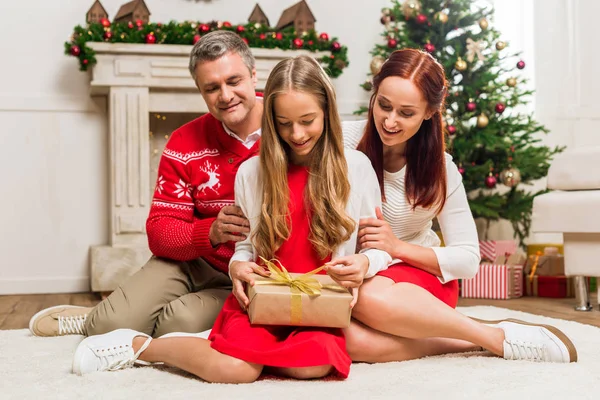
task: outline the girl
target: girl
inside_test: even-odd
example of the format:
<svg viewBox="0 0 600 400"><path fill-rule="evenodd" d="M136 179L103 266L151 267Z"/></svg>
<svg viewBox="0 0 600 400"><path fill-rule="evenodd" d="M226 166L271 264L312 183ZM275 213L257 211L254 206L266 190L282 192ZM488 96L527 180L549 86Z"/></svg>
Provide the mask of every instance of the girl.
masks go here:
<svg viewBox="0 0 600 400"><path fill-rule="evenodd" d="M352 360L374 362L406 360L431 355L476 350L482 347L505 359L524 359L536 361L569 362L576 361L577 354L573 343L557 328L514 321L483 324L468 318L455 310L458 297L458 279L472 277L477 273L480 259L477 234L460 174L450 155L446 154L442 121L443 107L448 88L443 69L430 54L412 49L394 51L373 80L373 89L367 121L344 123L345 146L357 148L368 156L376 172L381 194L384 198L383 211L376 209L377 217L360 220L359 241L361 248L377 248L390 254L398 262L361 286L359 299L352 316L358 320L346 333ZM440 241L431 228L435 216L440 224L446 247L440 247Z"/></svg>
<svg viewBox="0 0 600 400"><path fill-rule="evenodd" d="M267 271L256 263L259 256L269 259L276 258L291 272L305 273L326 263L326 270L356 292L364 277L372 276L387 267L392 258L386 252L374 249L365 249L356 255L358 219L362 217L375 217L374 209L381 204L377 179L367 157L354 150L343 151L342 133L333 87L326 74L314 59L302 56L281 61L270 74L265 91L260 156L246 161L237 172L235 187L235 200L249 219L251 232L247 239L237 243L235 253L230 262L230 273L233 283L233 294L227 299L208 339L188 334L170 334L154 340L144 334L130 330L118 330L104 335L85 338L76 351L73 369L78 374L102 370L114 370L131 366L135 363L163 362L183 369L211 382L234 383L251 382L257 379L265 367L270 367L272 373L300 379L317 378L333 373L345 379L348 375L351 360L347 353L344 335L340 329L252 326L244 309L250 304L244 292L243 283L254 285L252 272L267 277Z"/></svg>

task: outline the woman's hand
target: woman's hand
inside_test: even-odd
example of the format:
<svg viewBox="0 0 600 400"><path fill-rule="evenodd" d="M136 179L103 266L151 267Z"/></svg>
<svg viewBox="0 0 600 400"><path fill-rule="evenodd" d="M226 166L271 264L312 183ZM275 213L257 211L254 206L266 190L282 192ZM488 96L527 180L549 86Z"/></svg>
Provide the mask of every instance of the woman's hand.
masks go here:
<svg viewBox="0 0 600 400"><path fill-rule="evenodd" d="M401 242L394 234L389 224L384 219L380 208L376 207L376 214L377 218L364 218L359 221L358 242L360 250L370 248L381 250L386 252L394 258L397 251L397 249Z"/></svg>
<svg viewBox="0 0 600 400"><path fill-rule="evenodd" d="M253 273L266 277L270 276L270 272L262 267L253 262L239 261L235 261L229 266L229 271L233 285L233 290L232 292L238 301L242 309L245 311L249 304L249 300L244 290L244 283L254 286Z"/></svg>
<svg viewBox="0 0 600 400"><path fill-rule="evenodd" d="M337 258L325 264L327 273L339 284L344 287L351 288L353 299L350 306L353 307L356 303L358 299L358 288L363 282L369 267L369 258L363 254L354 254L354 255Z"/></svg>

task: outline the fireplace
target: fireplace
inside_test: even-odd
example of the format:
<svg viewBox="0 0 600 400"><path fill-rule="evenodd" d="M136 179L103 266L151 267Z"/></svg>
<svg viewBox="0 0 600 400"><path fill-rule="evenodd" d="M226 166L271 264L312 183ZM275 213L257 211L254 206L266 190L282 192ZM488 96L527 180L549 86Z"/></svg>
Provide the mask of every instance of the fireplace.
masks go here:
<svg viewBox="0 0 600 400"><path fill-rule="evenodd" d="M91 247L91 289L99 292L112 291L143 266L151 255L147 245L145 224L149 211L158 160L170 132L164 128L175 129L174 121L182 124L208 111L189 74L188 61L191 46L181 45L162 45L97 43L87 43L96 53L97 62L91 70L91 95L107 96L109 125L109 156L110 224L108 244ZM283 58L303 54L319 57L323 55L301 51L285 51L277 49L251 49L256 58L257 88L261 91L272 68Z"/></svg>

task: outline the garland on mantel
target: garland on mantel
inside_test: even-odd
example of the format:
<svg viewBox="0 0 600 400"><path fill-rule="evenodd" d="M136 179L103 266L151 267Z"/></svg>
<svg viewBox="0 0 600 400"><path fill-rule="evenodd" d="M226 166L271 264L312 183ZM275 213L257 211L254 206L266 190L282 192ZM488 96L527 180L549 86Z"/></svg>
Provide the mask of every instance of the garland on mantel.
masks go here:
<svg viewBox="0 0 600 400"><path fill-rule="evenodd" d="M252 23L244 25L233 25L227 21L206 23L192 22L180 22L172 21L166 24L158 23L144 23L140 21L124 23L112 23L106 18L97 23L92 23L85 27L76 26L69 42L65 42L65 54L77 57L80 64L80 70L84 71L96 63L95 51L87 46L87 42L194 45L203 35L216 30L227 30L235 32L252 48L283 49L303 49L313 52L327 51L331 54L319 58L330 76L334 78L341 75L343 69L348 66L347 47L342 45L334 38L330 39L327 33L318 34L313 30L298 35L292 26L277 32L273 27Z"/></svg>

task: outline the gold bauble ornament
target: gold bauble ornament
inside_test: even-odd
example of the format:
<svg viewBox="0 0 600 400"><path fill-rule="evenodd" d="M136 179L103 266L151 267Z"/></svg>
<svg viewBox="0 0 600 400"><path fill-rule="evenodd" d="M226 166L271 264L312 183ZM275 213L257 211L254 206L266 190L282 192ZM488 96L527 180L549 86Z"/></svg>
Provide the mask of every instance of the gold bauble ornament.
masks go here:
<svg viewBox="0 0 600 400"><path fill-rule="evenodd" d="M385 61L385 59L381 56L375 56L372 60L370 64L370 69L373 75L374 75L378 74Z"/></svg>
<svg viewBox="0 0 600 400"><path fill-rule="evenodd" d="M499 176L502 183L509 187L514 187L518 185L521 181L521 176L520 171L516 168L509 166L510 167L502 171Z"/></svg>
<svg viewBox="0 0 600 400"><path fill-rule="evenodd" d="M467 68L467 63L459 57L455 64L455 69L462 72L463 70L464 72Z"/></svg>
<svg viewBox="0 0 600 400"><path fill-rule="evenodd" d="M479 25L482 30L486 30L488 28L489 24L486 18L483 18L479 20Z"/></svg>
<svg viewBox="0 0 600 400"><path fill-rule="evenodd" d="M516 78L511 78L513 77L509 78L506 81L507 86L511 87L515 87L517 83L517 82Z"/></svg>
<svg viewBox="0 0 600 400"><path fill-rule="evenodd" d="M402 5L402 10L404 15L406 19L408 19L412 16L419 13L421 9L421 5L419 1L417 0L405 0L403 4Z"/></svg>
<svg viewBox="0 0 600 400"><path fill-rule="evenodd" d="M488 117L484 114L480 114L477 118L477 127L481 128L485 128L488 125L489 121Z"/></svg>
<svg viewBox="0 0 600 400"><path fill-rule="evenodd" d="M503 50L506 46L506 42L502 41L498 41L495 46L498 51Z"/></svg>
<svg viewBox="0 0 600 400"><path fill-rule="evenodd" d="M448 14L447 14L443 12L438 12L437 14L436 12L435 18L442 23L444 23L444 24L448 22Z"/></svg>

